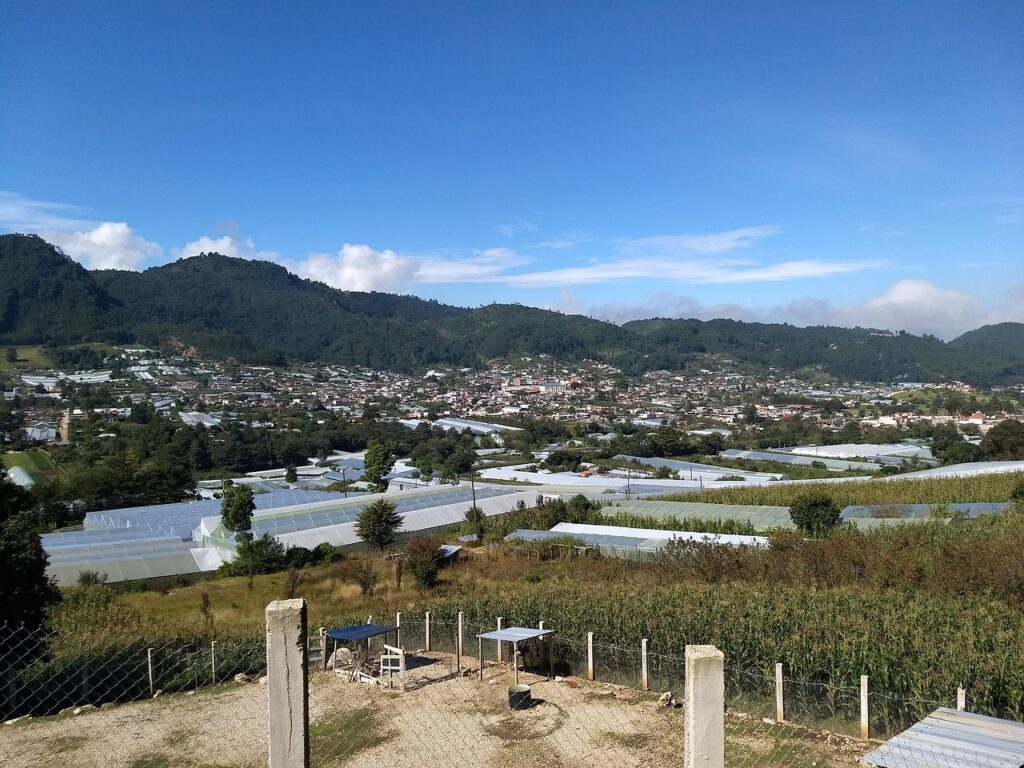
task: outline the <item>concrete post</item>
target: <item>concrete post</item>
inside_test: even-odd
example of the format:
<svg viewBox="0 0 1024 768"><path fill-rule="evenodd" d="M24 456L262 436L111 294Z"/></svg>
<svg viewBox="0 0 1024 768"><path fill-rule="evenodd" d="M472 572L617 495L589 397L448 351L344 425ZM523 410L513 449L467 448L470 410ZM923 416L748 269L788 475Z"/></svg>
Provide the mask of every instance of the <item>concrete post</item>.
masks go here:
<svg viewBox="0 0 1024 768"><path fill-rule="evenodd" d="M957 705L956 707L958 711L966 711L966 692L964 688L958 686L957 693Z"/></svg>
<svg viewBox="0 0 1024 768"><path fill-rule="evenodd" d="M396 612L396 647L401 648L401 612Z"/></svg>
<svg viewBox="0 0 1024 768"><path fill-rule="evenodd" d="M724 768L724 708L724 654L712 645L687 645L686 650L684 752L684 768Z"/></svg>
<svg viewBox="0 0 1024 768"><path fill-rule="evenodd" d="M869 708L869 699L868 676L863 674L860 678L860 705L861 709L860 732L861 739L868 740L870 733Z"/></svg>
<svg viewBox="0 0 1024 768"><path fill-rule="evenodd" d="M319 633L321 648L322 670L326 672L328 662L326 629L323 627L319 627Z"/></svg>
<svg viewBox="0 0 1024 768"><path fill-rule="evenodd" d="M151 696L155 694L155 681L153 657L154 648L147 648L147 664L148 672L149 690Z"/></svg>
<svg viewBox="0 0 1024 768"><path fill-rule="evenodd" d="M783 722L785 718L784 705L783 672L783 663L777 663L775 669L776 701L776 722Z"/></svg>
<svg viewBox="0 0 1024 768"><path fill-rule="evenodd" d="M309 768L308 670L307 663L307 613L305 599L273 601L266 607L268 700L269 704L269 768Z"/></svg>
<svg viewBox="0 0 1024 768"><path fill-rule="evenodd" d="M500 664L502 662L503 658L502 642L499 640L496 641L497 651L497 660ZM497 630L503 630L503 617L497 617Z"/></svg>
<svg viewBox="0 0 1024 768"><path fill-rule="evenodd" d="M587 678L590 682L595 680L594 661L594 636L593 632L588 632L587 639L587 650L588 654L587 665Z"/></svg>
<svg viewBox="0 0 1024 768"><path fill-rule="evenodd" d="M217 641L211 641L211 678L214 685L217 683Z"/></svg>
<svg viewBox="0 0 1024 768"><path fill-rule="evenodd" d="M648 663L648 638L643 638L641 642L641 686L643 691L646 692L650 690L649 684Z"/></svg>
<svg viewBox="0 0 1024 768"><path fill-rule="evenodd" d="M463 644L464 611L458 613L456 647L456 663L457 671L461 672L462 666Z"/></svg>
<svg viewBox="0 0 1024 768"><path fill-rule="evenodd" d="M431 650L430 632L431 618L431 611L425 611L425 641L424 646L426 653Z"/></svg>
<svg viewBox="0 0 1024 768"><path fill-rule="evenodd" d="M483 643L482 638L478 636L478 650L479 672L479 678L482 682L483 678L484 661L483 656Z"/></svg>

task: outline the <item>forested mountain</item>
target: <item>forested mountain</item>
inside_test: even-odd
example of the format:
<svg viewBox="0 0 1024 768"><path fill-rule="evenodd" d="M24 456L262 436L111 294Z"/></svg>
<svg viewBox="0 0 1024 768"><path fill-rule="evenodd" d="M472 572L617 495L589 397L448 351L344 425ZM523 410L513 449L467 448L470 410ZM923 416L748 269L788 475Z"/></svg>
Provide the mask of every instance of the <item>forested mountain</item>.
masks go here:
<svg viewBox="0 0 1024 768"><path fill-rule="evenodd" d="M488 359L507 355L549 353L564 359L601 359L630 371L680 367L700 353L719 353L743 363L788 370L820 369L839 377L867 380L930 380L956 378L976 383L1024 380L1024 325L1008 323L981 328L947 344L930 336L895 335L869 330L737 322L660 319L631 322L624 326L518 305L492 305L474 309L454 307L410 296L342 291L294 276L277 264L206 254L139 272L88 271L37 236L0 235L0 343L68 345L92 341L166 346L173 339L215 358L233 357L242 362L279 364L290 360L346 363L398 370L412 370L436 364L480 366Z"/></svg>
<svg viewBox="0 0 1024 768"><path fill-rule="evenodd" d="M964 334L950 342L951 346L961 349L985 353L1006 361L1018 373L1024 372L1024 323L1005 322L992 325L987 325Z"/></svg>
<svg viewBox="0 0 1024 768"><path fill-rule="evenodd" d="M948 344L933 336L917 336L905 333L896 334L870 329L752 323L723 319L707 321L668 319L653 319L627 323L625 327L660 345L687 352L723 353L738 361L790 370L819 367L837 377L865 380L888 380L931 381L941 379L958 379L970 382L1009 381L1024 377L1020 345L1015 354L995 343L981 343L991 337L984 328L972 333L981 334L978 343L970 343L970 333Z"/></svg>

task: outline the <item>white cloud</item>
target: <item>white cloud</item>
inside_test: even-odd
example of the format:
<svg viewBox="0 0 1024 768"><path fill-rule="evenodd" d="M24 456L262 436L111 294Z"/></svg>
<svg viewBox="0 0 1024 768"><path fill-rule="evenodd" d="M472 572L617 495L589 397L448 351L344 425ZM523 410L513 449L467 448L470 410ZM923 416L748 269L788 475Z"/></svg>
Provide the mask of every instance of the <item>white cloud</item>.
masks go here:
<svg viewBox="0 0 1024 768"><path fill-rule="evenodd" d="M616 241L619 250L623 255L638 257L665 256L685 256L718 254L751 247L761 239L781 232L781 226L756 226L715 233L670 235L641 238L621 238Z"/></svg>
<svg viewBox="0 0 1024 768"><path fill-rule="evenodd" d="M0 190L0 225L10 231L38 234L90 269L138 269L147 259L160 257L164 251L161 246L140 236L125 222L97 222L84 218L84 209L78 206L31 199L14 192Z"/></svg>
<svg viewBox="0 0 1024 768"><path fill-rule="evenodd" d="M608 302L590 306L585 314L618 323L639 319L662 317L707 319L722 318L761 322L787 322L802 326L813 325L856 326L932 334L948 339L984 324L1016 319L1024 321L1024 311L1014 296L1024 297L1024 284L1011 288L1003 300L988 306L971 294L940 287L927 280L905 279L895 283L881 294L858 304L837 304L821 298L804 298L771 307L752 308L733 304L706 304L693 297L676 295L665 292L652 294L632 302ZM562 295L561 300L554 308L564 311L582 312L582 304L572 292Z"/></svg>
<svg viewBox="0 0 1024 768"><path fill-rule="evenodd" d="M257 251L251 238L240 239L232 236L226 235L216 238L211 238L205 235L187 243L179 249L175 249L174 254L176 258L186 258L198 255L202 253L216 253L231 257L264 260L276 260L278 255L272 251Z"/></svg>
<svg viewBox="0 0 1024 768"><path fill-rule="evenodd" d="M16 192L0 190L0 225L13 232L38 233L44 230L80 230L90 228L97 223L82 218L84 210L78 206L30 199Z"/></svg>
<svg viewBox="0 0 1024 768"><path fill-rule="evenodd" d="M293 266L296 274L343 290L400 292L411 284L418 265L414 259L398 254L391 250L378 251L365 244L346 244L336 254L320 253L310 255L305 261Z"/></svg>
<svg viewBox="0 0 1024 768"><path fill-rule="evenodd" d="M459 259L449 259L437 257L426 257L419 260L415 276L416 282L434 284L445 283L499 282L510 278L507 272L512 269L529 263L530 259L509 248L498 247L485 249L474 253L471 257Z"/></svg>
<svg viewBox="0 0 1024 768"><path fill-rule="evenodd" d="M495 230L502 236L508 238L527 232L532 232L538 229L537 225L529 221L520 219L512 223L496 225Z"/></svg>
<svg viewBox="0 0 1024 768"><path fill-rule="evenodd" d="M38 234L46 240L62 249L65 253L90 269L110 269L137 270L148 258L158 258L162 253L162 248L157 244L146 240L137 234L125 222L102 222L88 231L66 232L51 230L41 230Z"/></svg>

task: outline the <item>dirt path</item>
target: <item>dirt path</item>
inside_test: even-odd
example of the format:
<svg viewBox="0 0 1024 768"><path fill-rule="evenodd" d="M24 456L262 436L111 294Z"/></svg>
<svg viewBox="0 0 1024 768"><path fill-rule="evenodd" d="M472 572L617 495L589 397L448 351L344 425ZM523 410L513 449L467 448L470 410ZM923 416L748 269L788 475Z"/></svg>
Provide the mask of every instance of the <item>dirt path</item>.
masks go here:
<svg viewBox="0 0 1024 768"><path fill-rule="evenodd" d="M316 768L345 765L354 768L421 768L434 765L505 766L511 761L518 766L658 768L682 764L683 709L661 706L655 696L575 680L549 681L528 674L520 677L532 686L537 705L525 711L508 711L506 686L512 683L507 667L487 667L484 679L456 674L451 656L428 654L422 666L411 672L404 693L354 683L328 672L310 675L311 763ZM70 716L46 718L0 727L0 766L22 768L56 763L84 768L243 768L267 765L266 688L257 684L228 684L190 694L179 694ZM780 732L771 733L753 719L731 737L733 754L742 754L749 765L771 765L760 760L780 755ZM786 729L787 765L854 765L848 755Z"/></svg>

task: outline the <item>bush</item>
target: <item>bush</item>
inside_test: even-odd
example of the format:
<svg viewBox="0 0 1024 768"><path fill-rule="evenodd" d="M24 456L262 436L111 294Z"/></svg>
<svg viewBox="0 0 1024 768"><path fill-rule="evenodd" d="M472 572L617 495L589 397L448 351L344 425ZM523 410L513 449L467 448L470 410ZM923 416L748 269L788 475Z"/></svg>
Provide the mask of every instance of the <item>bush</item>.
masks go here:
<svg viewBox="0 0 1024 768"><path fill-rule="evenodd" d="M800 496L795 499L790 509L791 518L800 531L808 535L819 536L833 528L839 523L841 510L832 498L825 493L817 492L811 492Z"/></svg>
<svg viewBox="0 0 1024 768"><path fill-rule="evenodd" d="M414 539L406 548L406 555L410 569L417 584L425 588L431 588L437 585L439 572L441 566L440 539L433 537Z"/></svg>
<svg viewBox="0 0 1024 768"><path fill-rule="evenodd" d="M365 561L357 567L354 575L356 583L359 585L362 595L372 595L378 580L376 572L370 563Z"/></svg>

